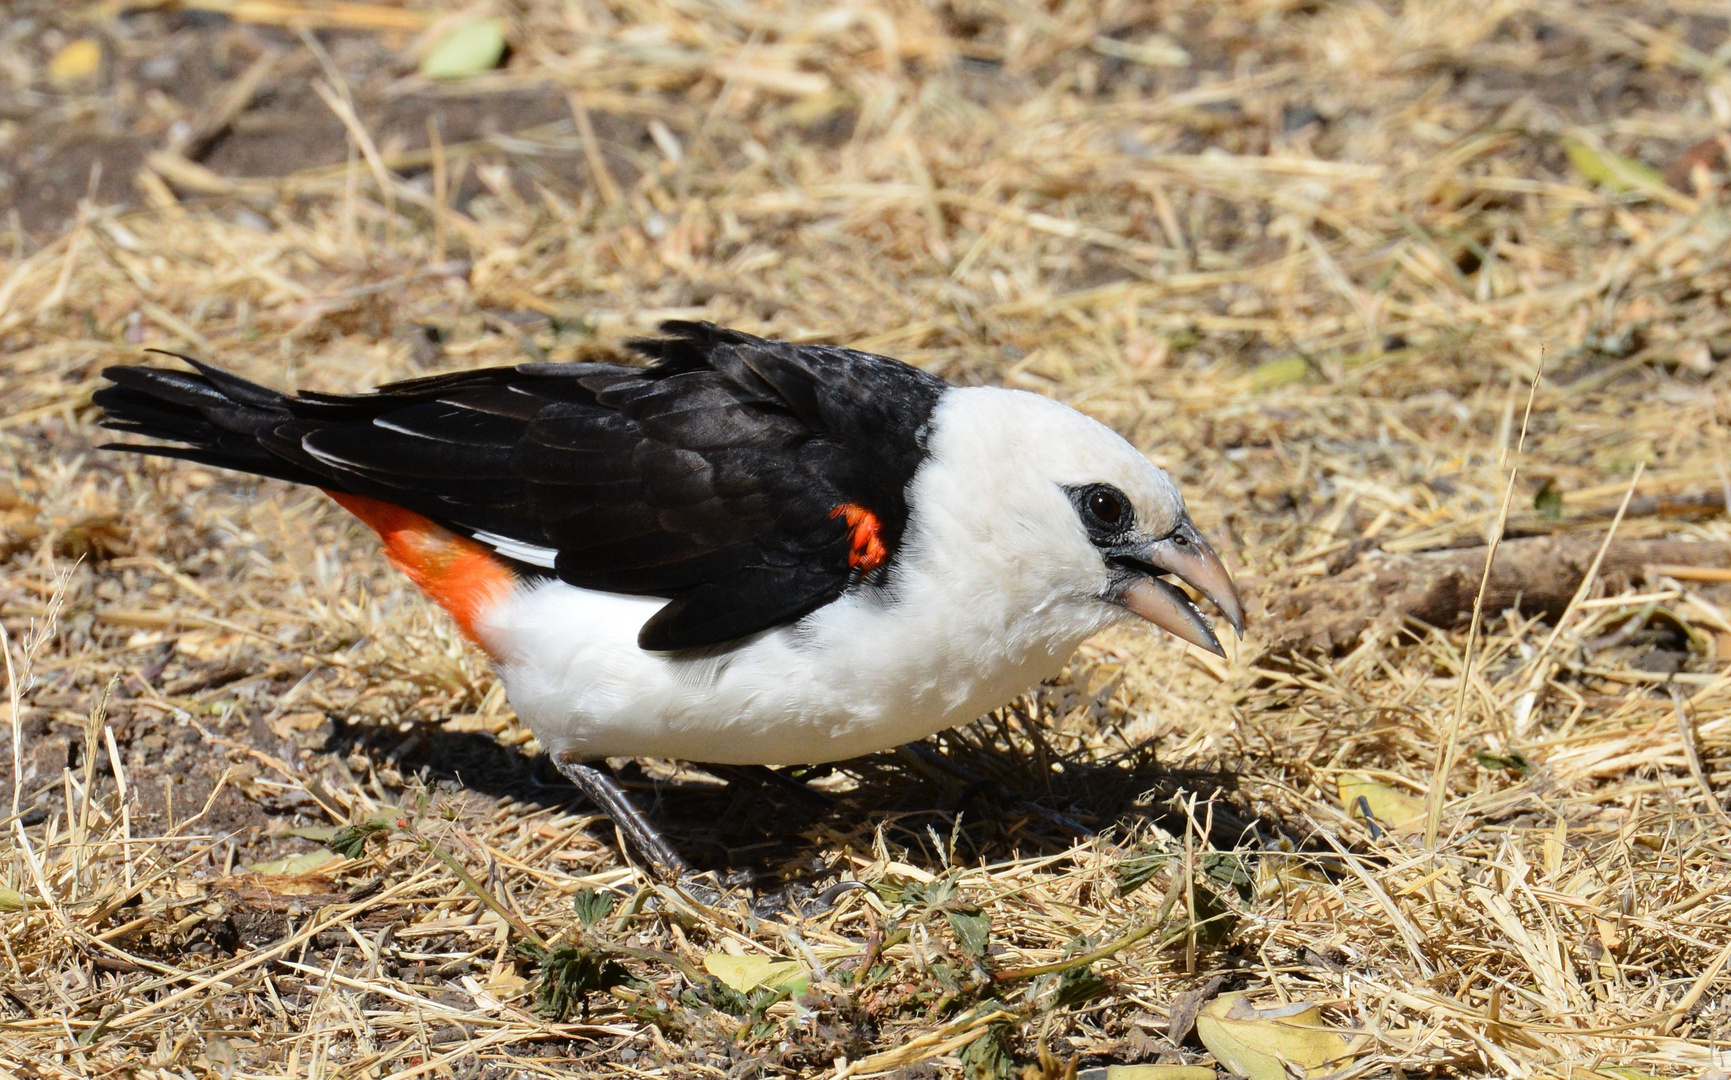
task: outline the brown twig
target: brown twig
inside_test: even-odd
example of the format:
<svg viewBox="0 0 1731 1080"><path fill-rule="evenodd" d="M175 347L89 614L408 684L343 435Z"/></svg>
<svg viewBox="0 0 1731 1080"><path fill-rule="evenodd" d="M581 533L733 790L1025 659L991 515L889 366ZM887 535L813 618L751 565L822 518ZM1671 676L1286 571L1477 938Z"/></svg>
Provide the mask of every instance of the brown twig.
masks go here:
<svg viewBox="0 0 1731 1080"><path fill-rule="evenodd" d="M1338 576L1286 586L1270 582L1256 590L1263 614L1255 623L1271 635L1261 646L1264 656L1296 652L1338 652L1357 646L1366 632L1394 633L1407 618L1447 629L1471 611L1485 562L1484 548L1411 555L1371 554ZM1485 580L1483 609L1487 617L1511 609L1557 617L1568 607L1604 541L1600 536L1569 536L1504 540ZM1715 541L1615 541L1605 550L1600 573L1639 576L1650 566L1686 566L1713 572L1731 561L1731 543Z"/></svg>

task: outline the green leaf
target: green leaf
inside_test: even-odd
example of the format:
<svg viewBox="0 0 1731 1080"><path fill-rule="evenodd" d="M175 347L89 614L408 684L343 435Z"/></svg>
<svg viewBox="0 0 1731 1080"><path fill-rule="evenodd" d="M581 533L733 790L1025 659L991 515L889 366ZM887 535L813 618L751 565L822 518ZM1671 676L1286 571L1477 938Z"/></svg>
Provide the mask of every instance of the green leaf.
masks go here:
<svg viewBox="0 0 1731 1080"><path fill-rule="evenodd" d="M1481 766L1490 771L1502 771L1524 776L1531 768L1531 763L1518 751L1512 750L1501 753L1496 753L1485 750L1474 751L1474 758Z"/></svg>
<svg viewBox="0 0 1731 1080"><path fill-rule="evenodd" d="M1199 865L1204 874L1223 889L1230 889L1237 892L1243 901L1248 902L1254 898L1255 889L1254 879L1245 867L1242 859L1233 853L1211 852L1200 857Z"/></svg>
<svg viewBox="0 0 1731 1080"><path fill-rule="evenodd" d="M955 890L951 882L941 878L928 881L892 874L871 885L886 904L914 905L919 904L935 905L943 903L953 895Z"/></svg>
<svg viewBox="0 0 1731 1080"><path fill-rule="evenodd" d="M361 858L364 854L366 846L372 839L389 834L392 830L392 826L384 821L371 820L339 828L325 843L331 851L348 858Z"/></svg>
<svg viewBox="0 0 1731 1080"><path fill-rule="evenodd" d="M920 903L932 906L944 904L956 896L957 890L953 882L947 879L941 878L926 883L912 882L904 889L904 902L912 904Z"/></svg>
<svg viewBox="0 0 1731 1080"><path fill-rule="evenodd" d="M1564 501L1562 492L1557 486L1554 478L1547 478L1534 497L1533 507L1548 519L1555 520L1562 518Z"/></svg>
<svg viewBox="0 0 1731 1080"><path fill-rule="evenodd" d="M1200 883L1194 886L1194 907L1192 914L1197 945L1206 948L1216 948L1226 943L1236 926L1237 914L1217 892Z"/></svg>
<svg viewBox="0 0 1731 1080"><path fill-rule="evenodd" d="M764 1021L764 1015L771 1006L781 1001L784 995L793 992L766 987L759 987L747 993L740 992L717 980L704 987L690 989L680 999L692 1008L709 1007L743 1019L754 1025Z"/></svg>
<svg viewBox="0 0 1731 1080"><path fill-rule="evenodd" d="M592 926L611 915L616 905L617 897L613 893L589 888L578 891L573 898L573 905L575 913L582 924L586 926Z"/></svg>
<svg viewBox="0 0 1731 1080"><path fill-rule="evenodd" d="M421 76L433 79L458 79L481 73L495 68L505 52L504 28L496 19L473 19L455 25L422 59L419 69Z"/></svg>
<svg viewBox="0 0 1731 1080"><path fill-rule="evenodd" d="M1293 356L1265 362L1254 369L1251 374L1253 388L1257 391L1268 391L1301 381L1311 372L1311 367L1303 357Z"/></svg>
<svg viewBox="0 0 1731 1080"><path fill-rule="evenodd" d="M338 855L329 850L320 849L310 852L277 860L248 864L247 869L255 874L290 876L308 874L338 860Z"/></svg>
<svg viewBox="0 0 1731 1080"><path fill-rule="evenodd" d="M37 902L35 898L19 892L9 887L0 885L0 911L20 911Z"/></svg>
<svg viewBox="0 0 1731 1080"><path fill-rule="evenodd" d="M1318 1006L1305 1001L1259 1009L1248 1000L1245 992L1221 995L1203 1006L1196 1019L1197 1036L1224 1067L1251 1080L1287 1080L1319 1077L1349 1065L1363 1040L1325 1025Z"/></svg>
<svg viewBox="0 0 1731 1080"><path fill-rule="evenodd" d="M703 968L730 988L742 994L746 994L759 987L774 989L786 989L795 994L803 992L808 982L801 965L793 961L780 961L758 954L740 956L724 953L713 953L704 957Z"/></svg>
<svg viewBox="0 0 1731 1080"><path fill-rule="evenodd" d="M964 1076L969 1080L1006 1080L1013 1075L1014 1057L1009 1044L1010 1026L1000 1020L987 1026L986 1033L968 1044L960 1053Z"/></svg>
<svg viewBox="0 0 1731 1080"><path fill-rule="evenodd" d="M1105 995L1111 989L1106 980L1093 970L1091 965L1083 965L1076 968L1067 969L1060 974L1051 1002L1054 1007L1066 1007L1080 1005Z"/></svg>
<svg viewBox="0 0 1731 1080"><path fill-rule="evenodd" d="M1569 138L1563 138L1563 148L1571 164L1586 180L1614 191L1625 192L1650 192L1665 188L1665 182L1661 173L1649 165L1617 154L1607 149Z"/></svg>
<svg viewBox="0 0 1731 1080"><path fill-rule="evenodd" d="M963 953L976 962L983 961L986 953L990 929L990 920L980 909L972 907L955 907L946 912L952 930Z"/></svg>
<svg viewBox="0 0 1731 1080"><path fill-rule="evenodd" d="M1144 845L1138 845L1130 855L1120 861L1114 871L1115 880L1121 896L1128 896L1149 882L1172 861L1172 854Z"/></svg>

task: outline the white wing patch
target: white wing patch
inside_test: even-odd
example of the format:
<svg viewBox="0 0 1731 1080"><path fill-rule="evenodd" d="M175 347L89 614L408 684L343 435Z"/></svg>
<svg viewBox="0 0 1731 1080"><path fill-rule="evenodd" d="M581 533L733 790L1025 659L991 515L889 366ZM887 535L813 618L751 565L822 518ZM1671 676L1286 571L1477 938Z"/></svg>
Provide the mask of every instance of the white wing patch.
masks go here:
<svg viewBox="0 0 1731 1080"><path fill-rule="evenodd" d="M501 555L519 562L550 569L554 567L558 553L556 549L535 545L508 537L483 531L477 531L471 535L475 541L488 545Z"/></svg>
<svg viewBox="0 0 1731 1080"><path fill-rule="evenodd" d="M347 471L353 471L361 468L358 464L321 450L310 444L310 436L302 440L301 447L304 451L315 459L325 464Z"/></svg>
<svg viewBox="0 0 1731 1080"><path fill-rule="evenodd" d="M373 425L382 429L414 437L425 439L430 438L427 434L409 429L400 425L393 423L382 417L375 417L372 421Z"/></svg>

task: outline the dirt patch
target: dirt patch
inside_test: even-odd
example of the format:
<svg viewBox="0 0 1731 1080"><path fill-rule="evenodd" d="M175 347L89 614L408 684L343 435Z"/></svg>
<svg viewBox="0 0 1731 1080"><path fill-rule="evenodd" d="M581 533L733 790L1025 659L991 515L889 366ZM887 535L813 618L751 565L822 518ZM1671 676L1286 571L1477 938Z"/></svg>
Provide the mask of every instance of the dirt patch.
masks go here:
<svg viewBox="0 0 1731 1080"><path fill-rule="evenodd" d="M186 157L225 178L278 178L359 158L344 124L312 86L337 78L373 144L388 158L429 147L431 123L445 143L466 143L572 120L566 91L551 82L478 93L433 89L403 93L397 83L414 65L403 56L403 41L373 34L324 31L316 35L325 57L310 53L295 33L206 15L141 12L97 27L105 58L99 73L77 85L55 86L44 74L55 51L89 30L59 5L39 5L9 27L8 36L25 83L7 114L4 164L0 166L0 200L11 205L24 232L39 243L68 228L81 199L128 210L144 202L134 178L150 151L181 144L186 131L207 120L249 68L269 58L279 60L240 109L188 146ZM650 140L641 122L598 111L591 118L604 159L621 184L631 184ZM572 196L591 186L582 154L536 148L531 169L558 190ZM466 172L454 201L460 209L486 186ZM513 152L501 144L487 157L505 159ZM403 169L410 177L426 170L423 163ZM522 195L534 195L526 180Z"/></svg>

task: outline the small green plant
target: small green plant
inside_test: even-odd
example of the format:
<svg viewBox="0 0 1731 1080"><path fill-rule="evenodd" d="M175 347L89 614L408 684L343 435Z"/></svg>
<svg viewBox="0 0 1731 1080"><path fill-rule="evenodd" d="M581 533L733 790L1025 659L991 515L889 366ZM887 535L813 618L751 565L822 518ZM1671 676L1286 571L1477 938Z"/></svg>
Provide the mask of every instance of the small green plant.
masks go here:
<svg viewBox="0 0 1731 1080"><path fill-rule="evenodd" d="M578 919L585 926L593 926L611 915L617 905L617 898L614 894L594 889L582 889L573 896L573 908Z"/></svg>
<svg viewBox="0 0 1731 1080"><path fill-rule="evenodd" d="M607 992L618 986L644 987L644 983L631 974L624 966L595 949L574 945L561 945L551 949L531 943L520 943L517 950L536 967L539 980L536 992L536 1009L551 1020L563 1021L586 1009L589 995Z"/></svg>
<svg viewBox="0 0 1731 1080"><path fill-rule="evenodd" d="M371 820L346 826L337 830L326 843L330 850L346 858L355 859L361 858L370 842L387 836L394 830L390 824L377 820Z"/></svg>

